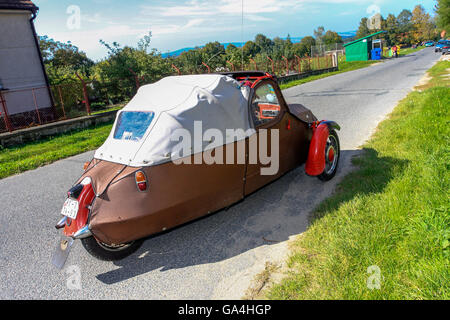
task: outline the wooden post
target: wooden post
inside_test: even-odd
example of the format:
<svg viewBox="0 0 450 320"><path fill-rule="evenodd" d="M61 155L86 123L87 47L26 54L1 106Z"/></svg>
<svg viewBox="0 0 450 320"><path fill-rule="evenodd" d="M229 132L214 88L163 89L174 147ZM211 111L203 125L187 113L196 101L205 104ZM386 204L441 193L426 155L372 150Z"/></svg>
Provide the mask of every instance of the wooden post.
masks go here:
<svg viewBox="0 0 450 320"><path fill-rule="evenodd" d="M32 92L35 108L37 113L39 124L42 124L41 118L39 112L39 110L36 97L35 93L35 89L33 87Z"/></svg>
<svg viewBox="0 0 450 320"><path fill-rule="evenodd" d="M301 73L302 73L301 58L297 55L294 56L297 58L298 64L298 72Z"/></svg>
<svg viewBox="0 0 450 320"><path fill-rule="evenodd" d="M259 70L258 69L257 65L254 59L250 58L250 61L254 64L255 70Z"/></svg>
<svg viewBox="0 0 450 320"><path fill-rule="evenodd" d="M173 64L172 63L172 68L173 68L177 71L178 75L181 75L181 73L180 69Z"/></svg>
<svg viewBox="0 0 450 320"><path fill-rule="evenodd" d="M61 86L60 84L58 87L58 91L61 104L63 112L63 118L66 119L66 116L64 102L62 97Z"/></svg>
<svg viewBox="0 0 450 320"><path fill-rule="evenodd" d="M272 68L272 74L275 74L274 63L274 62L270 57L266 57L269 59L267 60L270 60Z"/></svg>
<svg viewBox="0 0 450 320"><path fill-rule="evenodd" d="M235 65L231 62L228 60L226 62L231 65L233 71L236 71Z"/></svg>
<svg viewBox="0 0 450 320"><path fill-rule="evenodd" d="M88 115L91 115L91 112L89 98L87 90L86 82L82 79L80 75L76 72L76 76L78 77L81 82L83 87L83 91L85 102L86 110Z"/></svg>
<svg viewBox="0 0 450 320"><path fill-rule="evenodd" d="M208 71L208 73L211 73L211 69L210 69L209 65L205 64L207 63L202 62L203 65L207 67Z"/></svg>
<svg viewBox="0 0 450 320"><path fill-rule="evenodd" d="M290 74L289 73L289 66L288 59L284 56L281 57L285 60L286 66L286 75Z"/></svg>
<svg viewBox="0 0 450 320"><path fill-rule="evenodd" d="M6 126L7 130L10 132L14 131L13 130L9 117L7 110L6 101L1 91L0 92L0 99L2 106L3 113L4 115L4 119Z"/></svg>
<svg viewBox="0 0 450 320"><path fill-rule="evenodd" d="M139 90L140 86L140 83L138 75L130 68L129 67L129 71L133 74L135 81L136 86L136 90Z"/></svg>

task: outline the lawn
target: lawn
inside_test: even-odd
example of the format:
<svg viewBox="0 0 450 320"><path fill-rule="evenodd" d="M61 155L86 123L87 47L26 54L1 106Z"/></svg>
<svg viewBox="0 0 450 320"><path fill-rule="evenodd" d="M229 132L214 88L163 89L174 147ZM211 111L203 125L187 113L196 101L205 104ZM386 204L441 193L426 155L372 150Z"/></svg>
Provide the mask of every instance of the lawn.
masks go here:
<svg viewBox="0 0 450 320"><path fill-rule="evenodd" d="M410 48L400 49L399 52L399 56L403 56L414 53L421 50L425 48L425 46L420 46L416 48Z"/></svg>
<svg viewBox="0 0 450 320"><path fill-rule="evenodd" d="M410 93L395 109L388 119L382 122L371 140L363 146L360 156L353 160L358 169L344 178L333 196L322 203L312 215L310 228L292 243L291 256L288 262L289 269L284 280L266 292L268 299L450 299L450 257L449 253L450 223L449 206L450 128L449 124L450 116L449 62L441 61L430 70L431 82L420 90Z"/></svg>
<svg viewBox="0 0 450 320"><path fill-rule="evenodd" d="M76 155L88 151L93 150L101 146L108 136L113 124L106 124L93 127L83 130L59 135L35 142L13 147L3 148L0 145L0 179L45 165L61 159Z"/></svg>
<svg viewBox="0 0 450 320"><path fill-rule="evenodd" d="M364 68L376 63L380 63L380 61L354 61L346 62L348 61L343 61L339 63L339 70L334 72L325 73L308 77L303 79L296 80L280 85L281 89L285 89L306 83L331 76L342 73L359 69Z"/></svg>

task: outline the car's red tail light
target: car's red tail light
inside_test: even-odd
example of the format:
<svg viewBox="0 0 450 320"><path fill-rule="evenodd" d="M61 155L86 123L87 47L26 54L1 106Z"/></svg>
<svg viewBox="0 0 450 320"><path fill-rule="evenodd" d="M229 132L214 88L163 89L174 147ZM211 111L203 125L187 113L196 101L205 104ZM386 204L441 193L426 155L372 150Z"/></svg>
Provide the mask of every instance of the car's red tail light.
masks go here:
<svg viewBox="0 0 450 320"><path fill-rule="evenodd" d="M142 192L146 191L148 187L147 180L147 178L144 172L141 171L137 171L135 175L135 179L138 190Z"/></svg>

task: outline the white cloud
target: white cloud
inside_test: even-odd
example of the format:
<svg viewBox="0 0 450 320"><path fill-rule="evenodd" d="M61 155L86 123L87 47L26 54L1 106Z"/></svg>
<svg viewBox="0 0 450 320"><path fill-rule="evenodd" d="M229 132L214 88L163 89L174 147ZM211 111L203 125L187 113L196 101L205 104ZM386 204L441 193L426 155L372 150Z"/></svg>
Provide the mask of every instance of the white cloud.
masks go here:
<svg viewBox="0 0 450 320"><path fill-rule="evenodd" d="M289 0L244 0L244 14L267 13L272 13L280 11L287 6L292 8L298 6L301 1ZM221 0L221 5L217 8L221 13L240 14L242 13L242 0Z"/></svg>
<svg viewBox="0 0 450 320"><path fill-rule="evenodd" d="M70 41L82 50L88 52L94 52L101 49L100 39L107 42L120 41L119 39L131 37L137 40L150 31L148 28L136 28L126 25L115 25L113 26L108 26L104 28L93 30L81 30L62 32L53 32L51 36L57 40L66 42Z"/></svg>
<svg viewBox="0 0 450 320"><path fill-rule="evenodd" d="M249 14L245 15L245 19L248 20L257 22L272 21L273 19L265 17L258 15L253 15L255 14L247 15Z"/></svg>
<svg viewBox="0 0 450 320"><path fill-rule="evenodd" d="M168 38L176 38L187 36L192 39L205 39L212 34L219 34L232 31L240 32L240 17L242 13L242 0L197 0L169 1L159 1L149 0L136 9L132 19L121 16L112 17L103 12L82 14L82 30L69 31L64 29L58 30L53 29L49 35L60 41L70 41L84 51L89 52L101 52L105 51L99 43L99 38L109 42L116 41L124 45L135 45L139 38L151 31L156 42L166 43ZM244 0L244 11L245 23L247 30L255 29L263 23L269 21L277 22L284 14L311 15L312 10L319 9L318 4L336 4L343 3L368 4L379 3L384 0ZM112 0L93 0L106 4L113 4ZM308 11L304 10L308 4Z"/></svg>

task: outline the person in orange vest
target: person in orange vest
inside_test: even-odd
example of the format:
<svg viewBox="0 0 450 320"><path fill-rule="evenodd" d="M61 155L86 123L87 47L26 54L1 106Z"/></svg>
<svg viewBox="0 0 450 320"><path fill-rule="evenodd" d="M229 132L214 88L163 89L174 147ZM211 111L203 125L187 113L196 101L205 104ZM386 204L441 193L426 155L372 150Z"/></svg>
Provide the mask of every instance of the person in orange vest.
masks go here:
<svg viewBox="0 0 450 320"><path fill-rule="evenodd" d="M392 48L393 57L397 58L398 56L398 49L396 45L395 44Z"/></svg>

